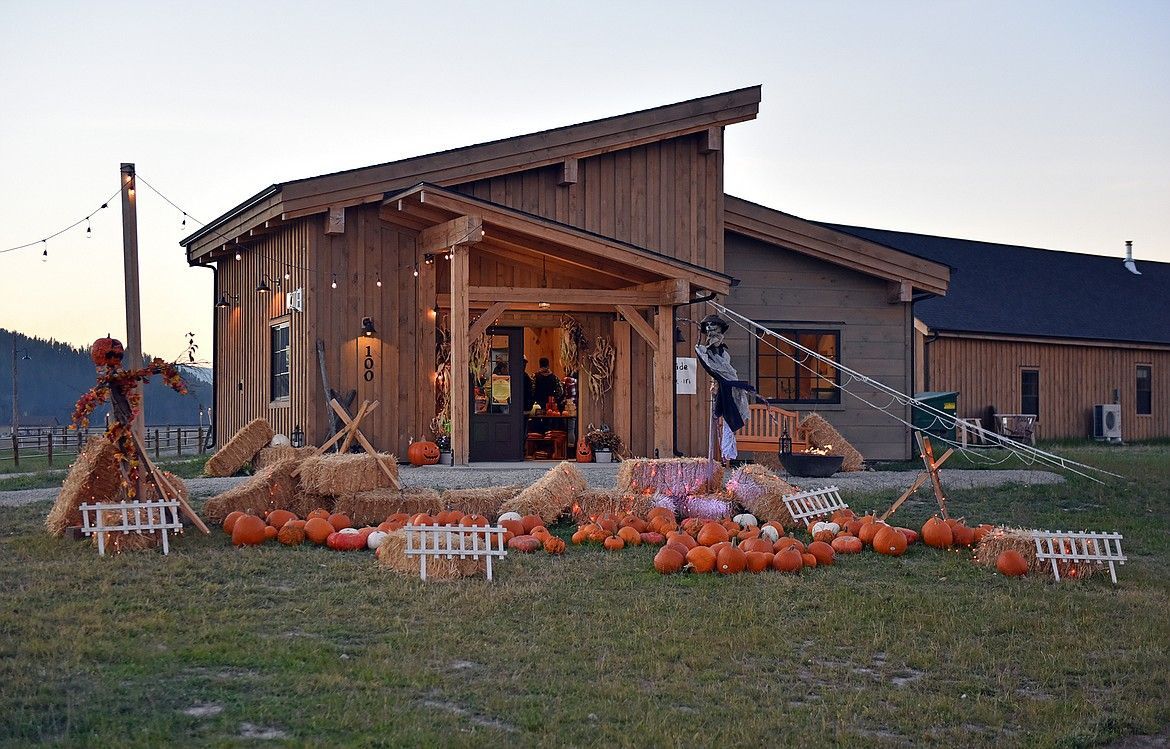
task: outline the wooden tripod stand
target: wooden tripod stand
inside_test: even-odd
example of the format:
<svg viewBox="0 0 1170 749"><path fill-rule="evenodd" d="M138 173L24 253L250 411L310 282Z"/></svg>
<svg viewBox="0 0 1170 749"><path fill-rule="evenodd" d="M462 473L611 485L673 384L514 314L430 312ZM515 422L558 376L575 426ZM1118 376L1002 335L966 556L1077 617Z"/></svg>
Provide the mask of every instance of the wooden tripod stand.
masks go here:
<svg viewBox="0 0 1170 749"><path fill-rule="evenodd" d="M936 460L930 440L919 431L914 433L920 448L920 455L926 470L918 475L912 484L892 505L879 519L883 522L891 515L912 495L924 484L928 481L932 483L935 496L941 511L942 518L947 520L948 514L945 495L943 492L938 471L954 452L953 448L948 448L942 456Z"/></svg>

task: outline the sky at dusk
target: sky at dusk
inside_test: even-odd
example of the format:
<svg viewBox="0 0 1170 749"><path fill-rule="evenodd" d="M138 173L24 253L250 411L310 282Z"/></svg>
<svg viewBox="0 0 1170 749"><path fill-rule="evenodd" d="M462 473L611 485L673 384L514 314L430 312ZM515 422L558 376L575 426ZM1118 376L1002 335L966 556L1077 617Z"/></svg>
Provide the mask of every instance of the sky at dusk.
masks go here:
<svg viewBox="0 0 1170 749"><path fill-rule="evenodd" d="M0 250L40 239L88 214L118 189L119 163L134 162L140 175L195 218L208 221L270 184L595 119L756 84L764 85L759 119L727 128L726 192L806 218L1114 256L1132 239L1138 260L1170 261L1170 2L1089 2L557 3L216 3L8 2L0 12ZM0 254L0 327L84 345L106 332L124 336L120 208L116 200L94 217L89 239L84 224L45 245ZM200 225L140 186L139 223L145 349L168 359L181 354L189 330L210 356L212 313L211 271L188 267L178 240Z"/></svg>

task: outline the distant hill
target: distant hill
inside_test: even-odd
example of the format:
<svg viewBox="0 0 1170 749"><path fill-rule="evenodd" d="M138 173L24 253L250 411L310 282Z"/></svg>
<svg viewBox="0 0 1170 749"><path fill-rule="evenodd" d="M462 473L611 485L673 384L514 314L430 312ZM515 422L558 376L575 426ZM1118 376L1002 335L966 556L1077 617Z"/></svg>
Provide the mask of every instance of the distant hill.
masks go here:
<svg viewBox="0 0 1170 749"><path fill-rule="evenodd" d="M80 396L96 383L95 369L87 350L53 340L27 337L0 327L0 424L8 425L12 412L12 339L15 334L17 349L27 349L28 360L23 360L23 351L17 360L19 417L21 426L63 426L69 424L74 405ZM147 387L145 395L147 425L196 425L200 423L199 413L202 408L206 424L206 413L212 402L210 368L180 365L189 391L185 397L169 389L156 378ZM104 406L94 414L90 422L97 425L102 423L107 410Z"/></svg>

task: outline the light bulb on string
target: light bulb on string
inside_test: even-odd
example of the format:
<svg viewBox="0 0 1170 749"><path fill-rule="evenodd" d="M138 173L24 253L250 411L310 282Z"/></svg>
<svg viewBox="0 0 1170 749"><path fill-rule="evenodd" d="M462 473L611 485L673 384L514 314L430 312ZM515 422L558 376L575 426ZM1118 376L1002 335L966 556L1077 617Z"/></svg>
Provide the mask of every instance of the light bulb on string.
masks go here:
<svg viewBox="0 0 1170 749"><path fill-rule="evenodd" d="M242 260L241 259L241 253L237 250L235 253L234 257L236 261Z"/></svg>
<svg viewBox="0 0 1170 749"><path fill-rule="evenodd" d="M42 240L43 251L42 254L42 262L47 262L48 253L47 252L47 240Z"/></svg>
<svg viewBox="0 0 1170 749"><path fill-rule="evenodd" d="M185 211L182 212L183 217L181 223L181 230L185 230L186 228L187 219L187 215Z"/></svg>
<svg viewBox="0 0 1170 749"><path fill-rule="evenodd" d="M92 229L90 219L88 216L86 219L87 226L86 231L86 239L92 238Z"/></svg>
<svg viewBox="0 0 1170 749"><path fill-rule="evenodd" d="M383 287L382 286L382 282L379 275L377 278L376 282L376 286L379 288Z"/></svg>
<svg viewBox="0 0 1170 749"><path fill-rule="evenodd" d="M419 271L417 265L413 270L413 275L415 278L419 277Z"/></svg>
<svg viewBox="0 0 1170 749"><path fill-rule="evenodd" d="M331 287L332 289L336 289L337 285L336 274L332 274Z"/></svg>

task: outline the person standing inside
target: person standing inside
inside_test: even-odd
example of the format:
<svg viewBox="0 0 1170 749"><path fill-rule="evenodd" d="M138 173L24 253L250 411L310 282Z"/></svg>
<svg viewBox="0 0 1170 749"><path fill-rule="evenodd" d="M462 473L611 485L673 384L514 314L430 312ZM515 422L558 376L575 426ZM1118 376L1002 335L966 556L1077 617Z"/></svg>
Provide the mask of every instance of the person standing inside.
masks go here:
<svg viewBox="0 0 1170 749"><path fill-rule="evenodd" d="M559 411L563 406L563 388L560 378L549 369L550 363L548 357L540 357L539 362L539 369L534 377L534 387L535 403L543 409L547 408L548 399L552 397L556 403Z"/></svg>

